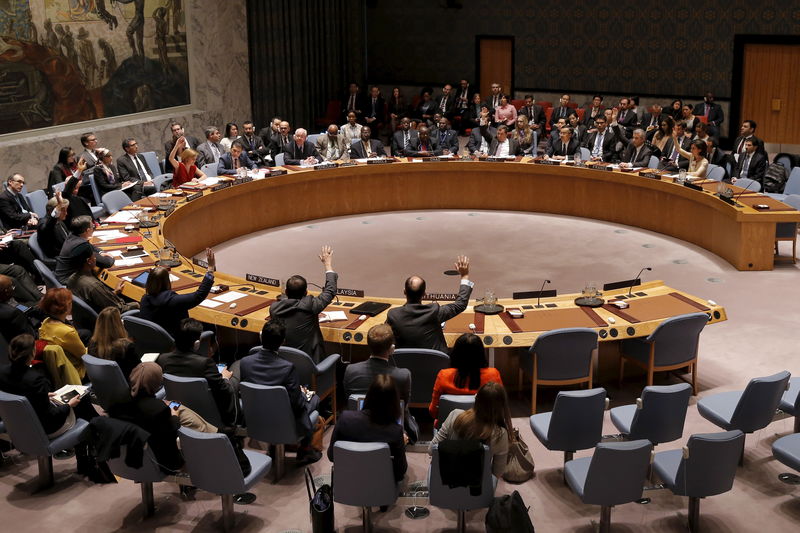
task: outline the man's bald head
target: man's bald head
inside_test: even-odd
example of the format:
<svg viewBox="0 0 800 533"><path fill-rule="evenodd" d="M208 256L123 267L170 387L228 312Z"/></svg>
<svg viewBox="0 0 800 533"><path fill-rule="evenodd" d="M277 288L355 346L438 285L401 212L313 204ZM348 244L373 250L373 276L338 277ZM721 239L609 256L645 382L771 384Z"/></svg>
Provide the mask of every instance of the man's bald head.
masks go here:
<svg viewBox="0 0 800 533"><path fill-rule="evenodd" d="M404 292L409 303L420 303L426 291L426 284L425 280L418 276L412 276L406 279Z"/></svg>
<svg viewBox="0 0 800 533"><path fill-rule="evenodd" d="M0 302L5 302L11 299L13 295L13 280L9 277L4 275L0 275Z"/></svg>

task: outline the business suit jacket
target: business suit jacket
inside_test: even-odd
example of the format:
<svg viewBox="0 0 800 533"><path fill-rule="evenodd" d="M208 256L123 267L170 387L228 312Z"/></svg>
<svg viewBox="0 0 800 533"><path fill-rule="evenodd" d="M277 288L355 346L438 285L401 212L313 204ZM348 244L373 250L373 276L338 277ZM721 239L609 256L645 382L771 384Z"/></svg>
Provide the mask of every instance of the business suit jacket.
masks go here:
<svg viewBox="0 0 800 533"><path fill-rule="evenodd" d="M324 342L320 328L318 316L330 303L336 294L338 274L334 272L327 272L324 288L319 296L307 295L299 299L287 298L273 302L270 306L270 316L280 318L286 324L286 337L284 345L302 350L318 363L325 355Z"/></svg>
<svg viewBox="0 0 800 533"><path fill-rule="evenodd" d="M143 179L140 176L137 166L134 162L133 158L130 154L124 153L116 161L116 165L119 177L122 181L128 181L138 183ZM141 164L147 180L152 180L153 178L149 167L141 154L137 154L135 157Z"/></svg>
<svg viewBox="0 0 800 533"><path fill-rule="evenodd" d="M625 136L629 138L632 134L633 130L638 127L638 118L636 114L633 110L625 110L625 114L623 116L621 111L617 118L617 123L623 128L625 132Z"/></svg>
<svg viewBox="0 0 800 533"><path fill-rule="evenodd" d="M97 165L91 170L96 186L101 197L106 193L113 190L119 190L124 180L121 180L117 166L112 163L110 169L113 176L109 177L102 165Z"/></svg>
<svg viewBox="0 0 800 533"><path fill-rule="evenodd" d="M479 104L470 103L465 113L464 119L463 121L466 127L475 128L479 127L480 116L481 108L484 104L483 102Z"/></svg>
<svg viewBox="0 0 800 533"><path fill-rule="evenodd" d="M406 156L404 136L406 132L399 130L392 135L391 153L395 156L400 157ZM418 138L418 133L412 129L408 129L409 139L409 146L412 139L416 137Z"/></svg>
<svg viewBox="0 0 800 533"><path fill-rule="evenodd" d="M423 149L423 145L419 136L411 139L408 150L406 150L406 156L411 157L416 157L425 152ZM430 137L425 147L429 155L437 156L442 155L442 150L438 143L438 139Z"/></svg>
<svg viewBox="0 0 800 533"><path fill-rule="evenodd" d="M430 131L430 136L436 138L439 144L440 148L449 150L451 153L455 154L458 152L459 144L458 136L455 130L449 129L444 132L444 142L442 139L441 131L437 128Z"/></svg>
<svg viewBox="0 0 800 533"><path fill-rule="evenodd" d="M224 153L219 158L217 170L217 174L221 176L228 175L235 175L236 171L233 164L232 153ZM252 170L257 168L256 163L251 160L243 150L238 158L240 168L246 168Z"/></svg>
<svg viewBox="0 0 800 533"><path fill-rule="evenodd" d="M191 148L196 150L201 143L198 139L190 135L185 135L186 143L185 149ZM167 141L166 141L164 146L165 150L165 157L168 158L178 139L171 138ZM175 155L180 159L180 153Z"/></svg>
<svg viewBox="0 0 800 533"><path fill-rule="evenodd" d="M36 332L31 323L27 318L24 313L15 307L3 301L0 305L0 334L8 343L15 337L22 334L28 334L36 336Z"/></svg>
<svg viewBox="0 0 800 533"><path fill-rule="evenodd" d="M291 135L288 136L284 139L282 135L276 135L271 138L269 148L269 152L273 161L274 162L277 155L284 152L284 148L287 146L295 142L294 141Z"/></svg>
<svg viewBox="0 0 800 533"><path fill-rule="evenodd" d="M338 157L336 159L346 161L350 159L349 148L345 141L344 136L338 134L332 139L327 133L317 137L316 146L317 151L323 159L328 160L327 154L332 142L337 149Z"/></svg>
<svg viewBox="0 0 800 533"><path fill-rule="evenodd" d="M61 404L57 405L50 401L48 394L53 388L44 374L25 365L13 365L7 364L0 367L0 389L7 393L25 396L30 403L46 434L54 433L64 424L71 410L70 406Z"/></svg>
<svg viewBox="0 0 800 533"><path fill-rule="evenodd" d="M197 306L207 297L213 284L214 278L213 273L207 272L196 291L191 293L179 294L171 290L166 290L154 295L145 294L142 298L140 304L140 317L156 323L162 327L174 337L179 329L181 320L188 317L188 311Z"/></svg>
<svg viewBox="0 0 800 533"><path fill-rule="evenodd" d="M0 194L0 222L2 226L8 229L18 229L25 225L34 213L33 209L24 194L21 193L17 195L14 194L5 186Z"/></svg>
<svg viewBox="0 0 800 533"><path fill-rule="evenodd" d="M577 140L581 147L585 139L587 134L587 127L579 122L578 125L573 128L573 139Z"/></svg>
<svg viewBox="0 0 800 533"><path fill-rule="evenodd" d="M578 141L573 136L565 147L560 138L553 140L552 144L548 148L546 152L548 156L573 156L579 151L580 145Z"/></svg>
<svg viewBox="0 0 800 533"><path fill-rule="evenodd" d="M708 104L704 102L699 104L694 107L693 112L696 116L701 116L705 115L706 107L709 107L708 118L708 126L720 126L724 121L724 112L721 106L715 103Z"/></svg>
<svg viewBox="0 0 800 533"><path fill-rule="evenodd" d="M682 155L678 155L677 165L673 164L671 160L671 157L675 149L674 145L674 141L671 137L666 143L663 149L661 161L659 165L659 169L663 169L676 171L680 169L688 170L689 164L689 160ZM684 136L680 141L681 147L683 150L690 151L691 139Z"/></svg>
<svg viewBox="0 0 800 533"><path fill-rule="evenodd" d="M455 108L457 97L452 94L452 90L450 96L447 97L446 102L444 102L444 110L442 111L442 104L445 99L443 95L439 97L436 101L436 107L439 112L443 113L441 114L449 119L453 116L455 112Z"/></svg>
<svg viewBox="0 0 800 533"><path fill-rule="evenodd" d="M270 153L269 149L266 147L262 138L256 135L251 138L247 138L246 136L241 136L235 140L239 142L244 146L244 151L250 159L257 163L257 164L263 161L267 154Z"/></svg>
<svg viewBox="0 0 800 533"><path fill-rule="evenodd" d="M221 375L213 359L209 357L192 352L183 352L176 350L172 352L163 353L155 360L165 373L181 377L205 378L223 421L228 426L235 425L237 409L237 396L233 385Z"/></svg>
<svg viewBox="0 0 800 533"><path fill-rule="evenodd" d="M577 114L576 110L568 106L564 107L560 106L556 106L553 110L550 121L551 131L559 118L564 118L568 124L568 117L573 114Z"/></svg>
<svg viewBox="0 0 800 533"><path fill-rule="evenodd" d="M225 153L225 149L218 143L211 143L211 141L206 141L198 146L196 150L198 151L198 158L196 164L200 169L203 165L217 163L218 159L214 157L214 156L211 144L216 144L217 149L220 156Z"/></svg>
<svg viewBox="0 0 800 533"><path fill-rule="evenodd" d="M307 141L303 143L302 148L297 145L296 141L293 140L286 148L284 152L285 156L284 163L290 165L300 165L302 161L309 157L314 157L317 162L322 162L323 159L313 144Z"/></svg>
<svg viewBox="0 0 800 533"><path fill-rule="evenodd" d="M367 97L360 92L357 92L355 98L355 104L353 110L356 114L358 121L362 122L361 118L367 111ZM348 91L341 99L342 105L342 116L345 121L347 115L350 110L350 103L351 95Z"/></svg>
<svg viewBox="0 0 800 533"><path fill-rule="evenodd" d="M635 167L647 167L649 163L652 150L646 143L641 146L638 156L634 159L636 152L636 148L632 142L629 142L623 151L621 158L621 162L630 163Z"/></svg>
<svg viewBox="0 0 800 533"><path fill-rule="evenodd" d="M70 254L75 247L87 241L82 237L72 234L70 234L65 241L56 259L56 266L54 274L61 283L66 284L70 276L79 269L71 264ZM101 255L101 251L95 246L91 245L94 250L97 268L102 269L110 268L114 263L114 259L107 256Z"/></svg>
<svg viewBox="0 0 800 533"><path fill-rule="evenodd" d="M483 139L480 128L474 127L471 132L468 140L467 147L471 155L480 149ZM496 128L488 126L487 131L493 139L496 135ZM487 152L489 149L490 142L487 141Z"/></svg>
<svg viewBox="0 0 800 533"><path fill-rule="evenodd" d="M582 123L590 129L594 127L594 122L596 118L604 116L604 112L606 108L601 105L595 113L594 108L590 106L585 109L584 117Z"/></svg>
<svg viewBox="0 0 800 533"><path fill-rule="evenodd" d="M738 136L733 144L733 146L731 154L736 153L742 153L745 151L744 146L744 141L748 140L752 140L756 145L756 151L760 151L765 152L764 145L763 141L752 134L751 136Z"/></svg>
<svg viewBox="0 0 800 533"><path fill-rule="evenodd" d="M496 137L496 129L494 135L490 132L490 128L488 125L484 125L479 128L481 134L488 144L489 156L493 156L497 155L500 143ZM508 142L509 156L514 156L523 155L522 150L518 142L511 137L511 132L508 132Z"/></svg>
<svg viewBox="0 0 800 533"><path fill-rule="evenodd" d="M752 155L750 160L747 174L747 178L757 181L763 185L763 179L767 169L768 163L766 155L756 150ZM744 153L739 155L739 160L736 165L732 170L732 177L741 178L747 154Z"/></svg>
<svg viewBox="0 0 800 533"><path fill-rule="evenodd" d="M372 97L368 96L365 100L365 106L363 110L363 118L375 118L371 125L383 124L385 121L385 111L386 107L384 97L379 97L376 99L374 113L373 110Z"/></svg>
<svg viewBox="0 0 800 533"><path fill-rule="evenodd" d="M86 169L90 169L99 163L99 159L95 153L87 149L85 149L78 157L75 161L79 161L82 157L86 163Z"/></svg>
<svg viewBox="0 0 800 533"><path fill-rule="evenodd" d="M359 141L351 145L350 150L350 157L353 159L366 158L370 155L366 153L363 141ZM385 148L381 141L376 139L369 139L369 151L375 153L379 156L385 156Z"/></svg>
<svg viewBox="0 0 800 533"><path fill-rule="evenodd" d="M545 129L546 117L545 112L541 106L535 103L531 108L524 106L519 110L518 114L523 115L527 117L531 126L535 125L539 125L540 136Z"/></svg>
<svg viewBox="0 0 800 533"><path fill-rule="evenodd" d="M602 143L602 160L605 162L611 162L614 156L616 144L618 141L616 134L611 130L607 128L605 131ZM583 146L588 149L591 153L594 148L599 132L595 131L585 136Z"/></svg>
<svg viewBox="0 0 800 533"><path fill-rule="evenodd" d="M665 116L663 113L658 115L651 113L644 113L643 117L641 121L640 127L646 131L649 126L653 125L657 128L648 132L648 136L654 135L660 125L661 121L664 120ZM653 119L655 119L654 125L653 123Z"/></svg>
<svg viewBox="0 0 800 533"><path fill-rule="evenodd" d="M447 353L447 347L442 330L441 323L451 319L465 310L473 288L467 284L460 284L458 296L455 302L441 306L435 302L430 304L414 303L407 303L401 307L391 309L388 313L387 323L392 327L398 348L422 348L435 349Z"/></svg>

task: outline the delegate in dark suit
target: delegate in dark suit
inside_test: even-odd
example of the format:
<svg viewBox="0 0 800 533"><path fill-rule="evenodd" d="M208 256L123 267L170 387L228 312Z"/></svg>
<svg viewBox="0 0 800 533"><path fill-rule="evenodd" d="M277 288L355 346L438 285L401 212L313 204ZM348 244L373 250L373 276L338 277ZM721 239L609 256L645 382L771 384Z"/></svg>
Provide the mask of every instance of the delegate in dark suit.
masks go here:
<svg viewBox="0 0 800 533"><path fill-rule="evenodd" d="M532 107L524 106L519 110L519 114L523 115L527 117L531 126L538 125L539 127L540 135L544 132L546 120L546 116L545 112L541 106L535 103Z"/></svg>
<svg viewBox="0 0 800 533"><path fill-rule="evenodd" d="M498 139L497 134L492 135L490 131L490 126L484 124L480 129L481 134L488 144L488 156L494 156L498 155L500 146L503 143ZM506 132L506 136L508 143L508 156L514 156L523 155L522 150L517 140L513 139Z"/></svg>
<svg viewBox="0 0 800 533"><path fill-rule="evenodd" d="M238 157L238 166L235 167L231 153L226 153L220 156L217 169L217 174L221 176L228 175L235 175L237 172L236 168L246 168L254 171L257 167L256 163L251 160L243 150Z"/></svg>
<svg viewBox="0 0 800 533"><path fill-rule="evenodd" d="M223 378L212 358L192 352L176 351L160 354L155 363L160 365L165 373L181 377L188 377L205 378L221 417L226 426L235 425L237 408L236 409L237 397L236 392L232 384L227 380Z"/></svg>
<svg viewBox="0 0 800 533"><path fill-rule="evenodd" d="M556 106L553 110L550 121L551 131L553 131L555 125L559 118L564 118L566 124L569 122L568 117L573 114L577 114L576 110L568 106Z"/></svg>
<svg viewBox="0 0 800 533"><path fill-rule="evenodd" d="M601 146L599 149L603 162L611 162L615 154L615 148L618 139L612 131L606 129L602 135ZM583 146L593 153L595 146L598 141L598 136L601 135L598 131L594 131L586 136Z"/></svg>
<svg viewBox="0 0 800 533"><path fill-rule="evenodd" d="M455 302L442 306L435 302L430 304L414 303L407 303L401 307L391 309L388 313L387 323L392 327L398 348L423 348L434 349L447 353L447 347L442 330L441 323L455 317L466 309L473 288L468 284L462 283L459 287L458 297Z"/></svg>
<svg viewBox="0 0 800 533"><path fill-rule="evenodd" d="M676 151L674 145L674 141L671 137L664 146L663 154L658 168L672 171L676 171L680 169L688 170L689 164L689 160ZM690 151L691 139L684 136L680 142L682 150Z"/></svg>
<svg viewBox="0 0 800 533"><path fill-rule="evenodd" d="M553 141L546 151L548 156L567 156L571 157L575 155L575 153L579 151L580 145L577 140L572 137L566 146L560 138Z"/></svg>
<svg viewBox="0 0 800 533"><path fill-rule="evenodd" d="M336 272L326 272L326 281L320 296L312 296L307 294L301 298L286 298L273 302L270 307L270 316L280 318L286 325L286 336L285 345L302 350L318 363L325 356L324 343L320 328L318 315L330 304L336 293L338 276Z"/></svg>
<svg viewBox="0 0 800 533"><path fill-rule="evenodd" d="M624 129L624 136L630 138L634 129L638 128L638 118L635 111L626 109L619 112L617 119L617 123ZM618 132L618 136L622 136L620 132Z"/></svg>
<svg viewBox="0 0 800 533"><path fill-rule="evenodd" d="M300 146L293 140L286 148L284 152L285 155L284 164L293 165L300 165L302 161L310 157L314 157L318 163L324 161L313 144L306 141Z"/></svg>
<svg viewBox="0 0 800 533"><path fill-rule="evenodd" d="M144 187L143 183L146 181L152 181L153 177L150 170L141 154L137 154L134 162L134 157L126 153L117 158L116 162L119 178L120 180L134 183L134 186L129 190L132 200L137 200L143 196L156 192L154 187L150 186Z"/></svg>
<svg viewBox="0 0 800 533"><path fill-rule="evenodd" d="M237 139L244 147L244 151L249 158L257 164L263 162L265 157L270 153L270 150L266 147L263 139L257 135L251 136L242 136Z"/></svg>
<svg viewBox="0 0 800 533"><path fill-rule="evenodd" d="M368 118L375 119L370 121L365 121L370 126L374 127L385 122L385 103L384 98L379 96L375 99L369 96L366 100L366 107L363 115L364 119Z"/></svg>
<svg viewBox="0 0 800 533"><path fill-rule="evenodd" d="M470 135L468 140L467 147L471 155L480 150L482 143L483 139L480 128L472 128ZM496 135L497 131L495 127L488 126L487 131L493 139ZM487 141L487 146L486 150L488 151L489 144Z"/></svg>
<svg viewBox="0 0 800 533"><path fill-rule="evenodd" d="M706 113L706 108L708 108L708 112L707 123L709 127L714 129L718 134L718 128L724 121L724 111L721 106L713 102L709 104L705 102L695 105L692 113L697 116L704 116ZM709 131L709 135L716 136L716 134Z"/></svg>
<svg viewBox="0 0 800 533"><path fill-rule="evenodd" d="M63 426L72 409L66 404L57 405L49 399L48 393L53 390L50 383L44 374L24 364L7 364L0 367L0 390L10 394L14 394L26 397L30 403L46 434L54 433Z"/></svg>
<svg viewBox="0 0 800 533"><path fill-rule="evenodd" d="M26 334L37 335L31 323L27 318L24 313L17 308L4 302L0 304L0 334L8 344L17 335Z"/></svg>
<svg viewBox="0 0 800 533"><path fill-rule="evenodd" d="M142 297L139 317L157 323L173 336L178 332L181 320L188 317L188 311L197 306L208 296L214 281L213 272L207 272L197 290L191 293L179 294L171 290L165 290L154 295L146 294Z"/></svg>
<svg viewBox="0 0 800 533"><path fill-rule="evenodd" d="M376 139L369 139L369 150L370 154L366 153L366 149L363 141L356 142L351 144L350 153L350 159L361 159L369 157L371 153L377 154L378 157L385 156L385 148L382 142Z"/></svg>
<svg viewBox="0 0 800 533"><path fill-rule="evenodd" d="M417 157L423 155L441 156L443 152L438 145L437 139L433 138L430 138L426 141L421 140L418 135L417 137L410 140L409 147L405 152L407 157Z"/></svg>
<svg viewBox="0 0 800 533"><path fill-rule="evenodd" d="M73 249L79 245L87 241L81 236L70 234L63 244L59 254L56 259L55 277L62 283L66 284L70 276L79 269L72 264L71 254ZM103 269L110 268L114 263L114 259L106 255L102 255L100 250L96 246L91 245L95 252L96 265L98 269Z"/></svg>
<svg viewBox="0 0 800 533"><path fill-rule="evenodd" d="M646 167L649 165L650 157L652 155L652 149L647 144L643 144L638 149L630 140L628 144L624 149L620 161L624 163L630 163L634 167Z"/></svg>
<svg viewBox="0 0 800 533"><path fill-rule="evenodd" d="M391 147L392 155L399 157L407 155L405 151L406 142L405 140L407 135L408 139L408 143L410 144L412 138L418 137L416 130L409 129L408 131L397 130L392 137L392 143Z"/></svg>
<svg viewBox="0 0 800 533"><path fill-rule="evenodd" d="M407 464L402 426L394 423L383 425L372 424L366 411L354 410L345 410L339 416L335 424L327 452L328 458L333 463L333 455L334 445L337 440L360 442L384 442L388 444L393 466L394 478L396 482L402 481L407 469Z"/></svg>
<svg viewBox="0 0 800 533"><path fill-rule="evenodd" d="M21 193L14 195L7 187L0 194L0 222L6 229L17 229L27 224L33 213L33 209L24 194Z"/></svg>
<svg viewBox="0 0 800 533"><path fill-rule="evenodd" d="M439 145L443 150L445 149L449 150L451 154L458 154L459 142L457 134L455 130L449 129L443 131L439 129L435 129L431 131L431 136L437 139Z"/></svg>
<svg viewBox="0 0 800 533"><path fill-rule="evenodd" d="M763 185L763 181L768 165L767 158L765 154L756 150L753 154L744 153L739 155L738 162L732 171L732 177L739 179L745 177L757 181ZM746 176L744 174L745 167L747 169Z"/></svg>

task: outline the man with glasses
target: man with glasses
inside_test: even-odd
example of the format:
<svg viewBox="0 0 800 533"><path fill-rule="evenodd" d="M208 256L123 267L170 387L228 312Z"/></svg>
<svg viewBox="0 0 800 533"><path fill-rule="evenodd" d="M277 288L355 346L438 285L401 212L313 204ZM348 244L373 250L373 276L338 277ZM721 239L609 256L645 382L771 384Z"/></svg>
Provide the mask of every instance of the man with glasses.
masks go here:
<svg viewBox="0 0 800 533"><path fill-rule="evenodd" d="M617 139L615 134L607 129L607 121L604 115L600 115L594 120L595 127L593 132L588 134L585 138L584 146L591 152L591 161L598 161L611 162L613 158Z"/></svg>
<svg viewBox="0 0 800 533"><path fill-rule="evenodd" d="M128 194L133 201L139 200L144 196L152 194L156 192L152 174L143 157L139 153L138 144L135 138L127 138L122 143L122 147L125 153L120 156L117 160L117 167L121 181L135 183Z"/></svg>
<svg viewBox="0 0 800 533"><path fill-rule="evenodd" d="M93 132L82 134L79 140L84 148L84 152L81 153L79 158L83 158L86 163L86 168L90 169L99 163L99 159L95 151L97 147L98 143L97 137Z"/></svg>
<svg viewBox="0 0 800 533"><path fill-rule="evenodd" d="M287 121L282 121L279 125L278 135L274 136L269 147L270 154L273 164L276 159L277 155L285 151L286 149L292 141L290 123Z"/></svg>
<svg viewBox="0 0 800 533"><path fill-rule="evenodd" d="M556 137L559 135L558 130L554 127L559 119L563 119L565 124L569 122L569 116L577 113L574 108L570 107L569 105L571 98L569 94L565 94L560 97L559 105L554 108L550 119L551 131L551 136Z"/></svg>
<svg viewBox="0 0 800 533"><path fill-rule="evenodd" d="M25 178L20 174L15 173L8 177L6 186L0 194L0 222L6 229L19 229L25 226L36 226L38 223L38 217L32 208L26 197L22 192L25 182Z"/></svg>

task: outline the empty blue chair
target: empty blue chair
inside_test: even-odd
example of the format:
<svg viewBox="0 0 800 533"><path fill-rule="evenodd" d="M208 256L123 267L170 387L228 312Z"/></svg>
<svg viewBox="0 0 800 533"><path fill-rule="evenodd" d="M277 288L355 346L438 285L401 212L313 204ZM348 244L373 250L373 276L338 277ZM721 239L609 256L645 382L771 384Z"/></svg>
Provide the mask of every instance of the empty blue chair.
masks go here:
<svg viewBox="0 0 800 533"><path fill-rule="evenodd" d="M275 155L275 166L283 166L284 164L285 159L285 155L284 153L280 153Z"/></svg>
<svg viewBox="0 0 800 533"><path fill-rule="evenodd" d="M94 200L94 205L101 206L102 204L101 196L95 180L93 170L84 172L83 176L83 180L89 182Z"/></svg>
<svg viewBox="0 0 800 533"><path fill-rule="evenodd" d="M725 175L725 170L721 167L716 165L708 164L708 170L706 176L707 179L715 181L720 182L724 179Z"/></svg>
<svg viewBox="0 0 800 533"><path fill-rule="evenodd" d="M397 368L406 368L410 370L412 377L412 389L410 393L409 407L415 407L428 408L432 397L433 386L440 370L450 367L450 357L439 350L403 348L394 350L393 359Z"/></svg>
<svg viewBox="0 0 800 533"><path fill-rule="evenodd" d="M139 154L143 157L149 169L152 176L156 177L162 174L162 171L158 161L157 155L153 150L148 152L143 152Z"/></svg>
<svg viewBox="0 0 800 533"><path fill-rule="evenodd" d="M52 191L53 195L58 192L62 192L62 194L66 184L66 182L64 181L52 185Z"/></svg>
<svg viewBox="0 0 800 533"><path fill-rule="evenodd" d="M589 149L585 147L580 147L580 156L582 160L587 161L591 159L591 153Z"/></svg>
<svg viewBox="0 0 800 533"><path fill-rule="evenodd" d="M164 174L155 176L153 180L154 186L156 192L161 192L167 188L173 177L171 173L169 174Z"/></svg>
<svg viewBox="0 0 800 533"><path fill-rule="evenodd" d="M75 327L89 331L94 333L95 325L97 320L98 314L90 305L77 295L73 294L72 297L73 306L72 310L73 320Z"/></svg>
<svg viewBox="0 0 800 533"><path fill-rule="evenodd" d="M629 440L635 440L646 439L655 445L676 440L682 437L686 414L691 394L691 385L684 383L667 386L649 386L644 389L641 396L634 405L629 405L612 408L610 412L611 421L620 432Z"/></svg>
<svg viewBox="0 0 800 533"><path fill-rule="evenodd" d="M783 394L779 404L779 409L788 414L794 416L794 433L800 433L800 378L791 378L789 382L789 389Z"/></svg>
<svg viewBox="0 0 800 533"><path fill-rule="evenodd" d="M760 192L761 188L761 184L758 182L749 178L740 178L736 180L735 185L738 187L744 188L748 191L756 192Z"/></svg>
<svg viewBox="0 0 800 533"><path fill-rule="evenodd" d="M217 177L218 173L218 163L210 163L202 166L200 169L207 177Z"/></svg>
<svg viewBox="0 0 800 533"><path fill-rule="evenodd" d="M126 330L132 339L140 356L146 353L165 353L173 350L174 346L174 340L170 334L159 325L155 323L137 316L123 316L122 319Z"/></svg>
<svg viewBox="0 0 800 533"><path fill-rule="evenodd" d="M649 170L650 169L657 169L659 165L660 161L658 157L653 155L651 155L648 165Z"/></svg>
<svg viewBox="0 0 800 533"><path fill-rule="evenodd" d="M795 433L777 439L773 444L772 449L774 457L783 464L797 471L800 471L800 433ZM798 476L789 474L791 476Z"/></svg>
<svg viewBox="0 0 800 533"><path fill-rule="evenodd" d="M741 431L734 430L720 433L700 434L692 435L683 450L673 450L656 453L653 462L653 469L661 479L666 487L676 495L689 496L689 512L688 516L689 528L692 533L699 531L699 507L701 498L717 495L731 490L735 476L738 461L745 437Z"/></svg>
<svg viewBox="0 0 800 533"><path fill-rule="evenodd" d="M641 498L645 480L649 468L652 445L647 439L626 442L604 443L598 444L592 456L569 461L565 466L565 476L567 483L584 504L601 505L600 533L610 532L611 507L635 501Z"/></svg>
<svg viewBox="0 0 800 533"><path fill-rule="evenodd" d="M102 203L107 213L111 215L121 210L132 202L129 196L121 190L113 190L106 193L102 196Z"/></svg>
<svg viewBox="0 0 800 533"><path fill-rule="evenodd" d="M47 213L47 204L48 198L46 192L40 189L26 194L26 196L33 210L38 216L40 219L44 219Z"/></svg>
<svg viewBox="0 0 800 533"><path fill-rule="evenodd" d="M780 241L788 241L792 243L792 262L796 264L797 250L797 239L798 223L794 222L776 222L775 245L775 254L779 256L779 251L778 247ZM780 199L784 203L800 211L800 194L791 194ZM800 183L800 172L797 179ZM800 171L800 166L796 170Z"/></svg>

